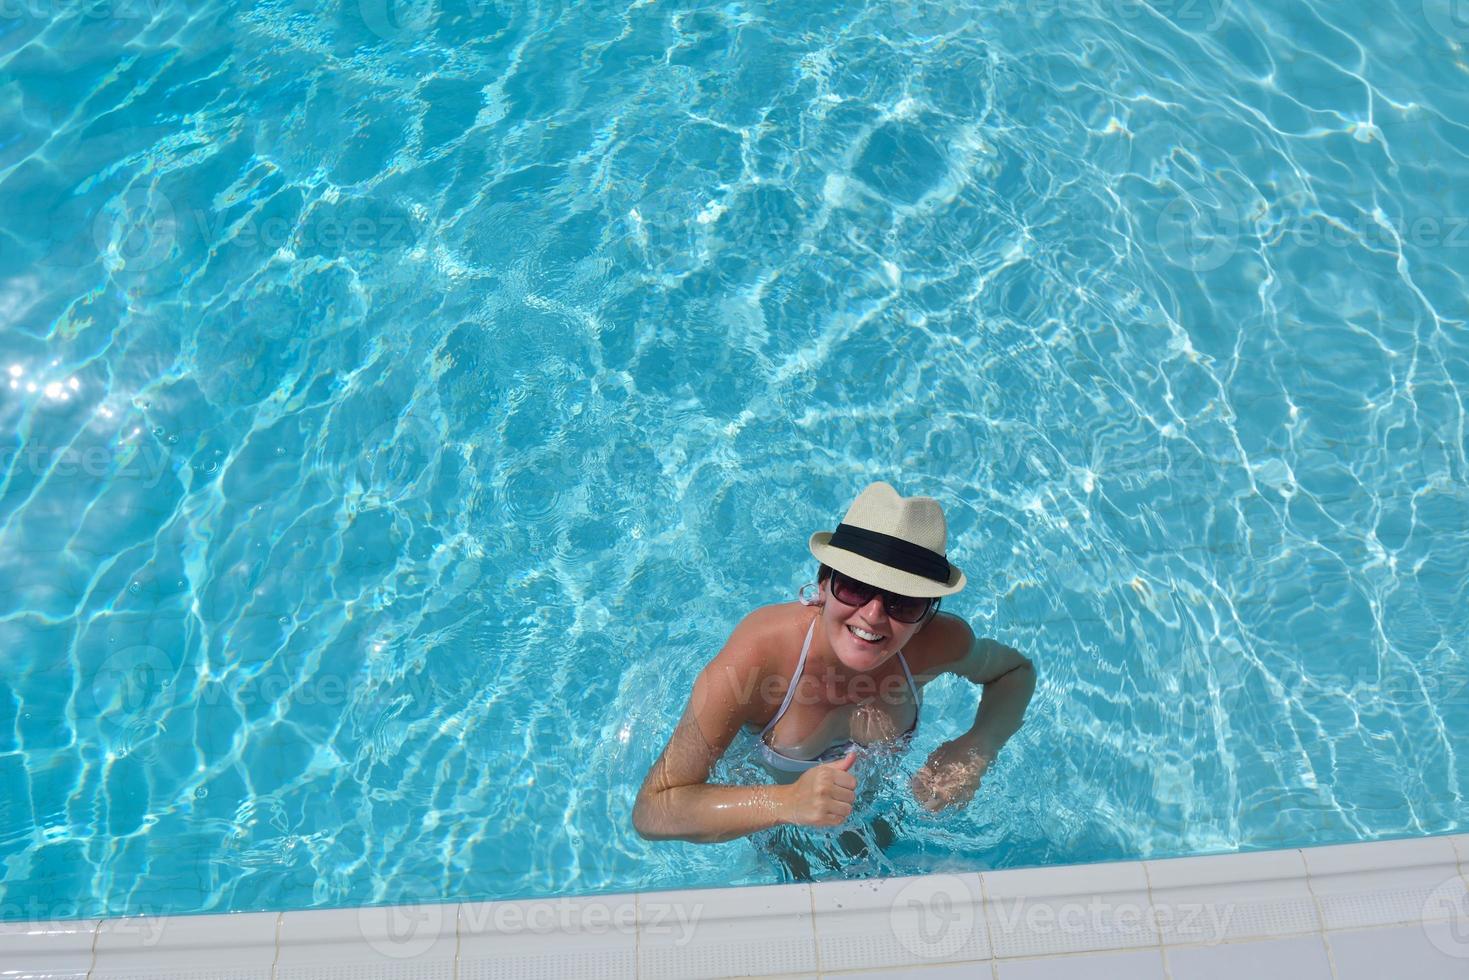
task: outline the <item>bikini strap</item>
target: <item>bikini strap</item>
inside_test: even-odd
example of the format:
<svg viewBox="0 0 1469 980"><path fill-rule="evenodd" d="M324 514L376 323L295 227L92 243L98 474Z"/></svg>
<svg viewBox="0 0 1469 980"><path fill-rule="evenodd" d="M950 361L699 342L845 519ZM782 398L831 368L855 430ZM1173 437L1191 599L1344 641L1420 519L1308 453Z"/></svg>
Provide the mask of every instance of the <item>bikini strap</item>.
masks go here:
<svg viewBox="0 0 1469 980"><path fill-rule="evenodd" d="M813 618L804 642L797 666L781 706L773 718L765 725L760 734L762 738L771 730L786 711L794 696L797 684L802 673L814 632L816 618Z"/></svg>
<svg viewBox="0 0 1469 980"><path fill-rule="evenodd" d="M915 698L915 704L921 707L922 701L922 695L920 690L916 684L907 664L900 650L897 655L901 666Z"/></svg>

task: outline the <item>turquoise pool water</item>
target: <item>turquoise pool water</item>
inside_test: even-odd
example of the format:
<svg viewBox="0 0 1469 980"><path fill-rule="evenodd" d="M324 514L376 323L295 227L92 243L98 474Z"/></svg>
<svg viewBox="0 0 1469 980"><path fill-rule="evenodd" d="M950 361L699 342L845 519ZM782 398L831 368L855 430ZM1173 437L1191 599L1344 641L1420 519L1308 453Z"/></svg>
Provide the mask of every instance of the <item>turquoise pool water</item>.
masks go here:
<svg viewBox="0 0 1469 980"><path fill-rule="evenodd" d="M872 478L943 499L969 589L945 607L1033 656L1043 675L1028 721L965 814L925 817L901 794L902 776L969 720L978 693L955 681L931 687L917 745L890 776L863 774L902 838L886 856L834 866L827 874L901 873L1169 855L1460 831L1469 827L1467 384L1469 380L1469 25L1447 0L1376 5L1204 0L1011 3L514 3L491 0L346 0L340 3L9 0L0 10L0 906L4 918L323 906L769 882L778 874L756 844L646 844L630 829L630 803L699 670L747 609L791 597L815 570L804 545Z"/></svg>

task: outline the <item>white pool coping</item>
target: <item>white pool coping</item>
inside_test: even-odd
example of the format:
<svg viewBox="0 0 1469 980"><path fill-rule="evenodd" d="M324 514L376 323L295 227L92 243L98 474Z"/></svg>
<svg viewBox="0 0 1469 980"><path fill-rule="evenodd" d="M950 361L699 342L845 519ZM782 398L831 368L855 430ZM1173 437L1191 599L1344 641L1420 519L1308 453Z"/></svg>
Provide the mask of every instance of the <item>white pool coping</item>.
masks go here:
<svg viewBox="0 0 1469 980"><path fill-rule="evenodd" d="M724 976L974 978L1001 980L1227 980L1287 977L1291 980L1466 980L1469 971L1469 834L1213 856L839 882L628 894L536 901L437 904L336 910L0 924L0 977L62 980L487 980L491 978L711 978Z"/></svg>

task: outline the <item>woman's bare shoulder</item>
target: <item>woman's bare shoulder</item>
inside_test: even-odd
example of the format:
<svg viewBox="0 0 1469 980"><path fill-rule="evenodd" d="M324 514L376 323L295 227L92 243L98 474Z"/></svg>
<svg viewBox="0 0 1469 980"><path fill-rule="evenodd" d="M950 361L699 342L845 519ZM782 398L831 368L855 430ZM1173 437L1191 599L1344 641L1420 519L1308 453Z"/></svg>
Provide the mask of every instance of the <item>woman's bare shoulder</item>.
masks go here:
<svg viewBox="0 0 1469 980"><path fill-rule="evenodd" d="M695 686L694 701L701 713L708 707L719 705L723 713L747 723L767 711L759 699L766 677L780 671L784 655L781 638L791 622L791 610L776 604L753 609L735 626L725 644L704 668Z"/></svg>
<svg viewBox="0 0 1469 980"><path fill-rule="evenodd" d="M916 675L926 675L930 678L941 674L965 658L975 640L975 635L969 624L959 617L949 613L940 612L909 641L904 651L910 669Z"/></svg>
<svg viewBox="0 0 1469 980"><path fill-rule="evenodd" d="M790 602L765 605L750 611L735 627L719 657L728 654L742 663L758 663L762 666L779 653L782 645L792 625L799 617L802 607L799 603Z"/></svg>

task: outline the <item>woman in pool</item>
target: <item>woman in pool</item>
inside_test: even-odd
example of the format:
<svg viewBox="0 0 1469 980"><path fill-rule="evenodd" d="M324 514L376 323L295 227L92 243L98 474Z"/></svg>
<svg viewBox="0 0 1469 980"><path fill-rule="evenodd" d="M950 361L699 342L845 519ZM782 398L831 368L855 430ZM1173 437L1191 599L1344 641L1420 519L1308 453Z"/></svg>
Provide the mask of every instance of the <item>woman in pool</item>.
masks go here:
<svg viewBox="0 0 1469 980"><path fill-rule="evenodd" d="M890 484L878 482L862 491L835 532L816 532L808 547L820 563L815 597L757 608L738 624L723 648L697 677L688 705L666 748L647 774L634 808L633 825L644 838L720 842L786 825L828 827L842 824L852 812L858 780L851 771L858 747L904 746L917 725L923 684L949 672L984 686L974 724L936 749L910 783L915 798L931 811L968 804L1001 747L1019 727L1036 682L1032 663L1015 649L976 636L962 619L937 612L941 597L961 591L966 576L946 560L946 523L938 501L924 497L902 498ZM758 731L757 758L779 782L774 786L709 785L710 772L743 726Z"/></svg>

